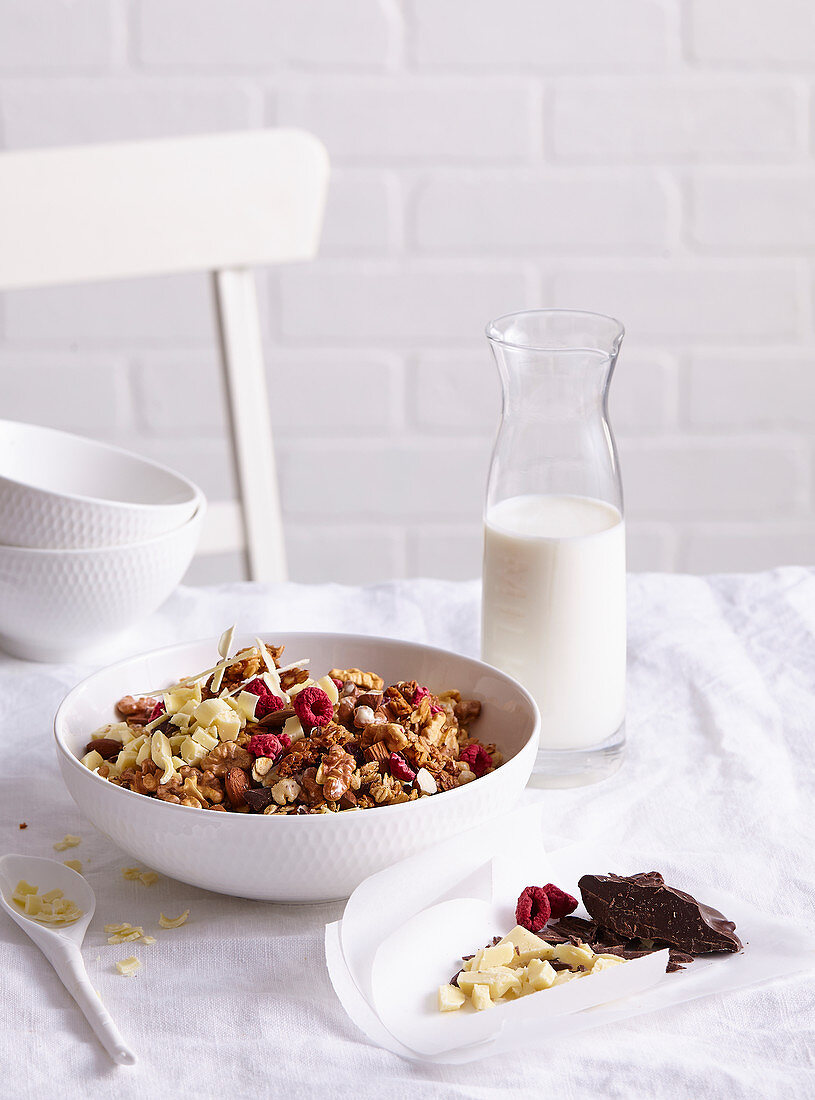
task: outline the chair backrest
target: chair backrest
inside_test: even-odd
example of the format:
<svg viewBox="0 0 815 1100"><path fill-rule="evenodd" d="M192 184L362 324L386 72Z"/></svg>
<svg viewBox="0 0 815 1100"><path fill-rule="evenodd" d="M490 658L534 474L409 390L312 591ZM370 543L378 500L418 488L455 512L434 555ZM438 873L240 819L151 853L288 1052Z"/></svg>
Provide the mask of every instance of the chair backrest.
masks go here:
<svg viewBox="0 0 815 1100"><path fill-rule="evenodd" d="M215 271L214 288L219 343L227 384L232 442L242 500L242 531L231 510L215 505L204 536L203 552L246 547L252 580L285 580L285 554L252 267L313 258L319 242L328 178L328 157L322 144L311 134L297 130L275 129L122 144L0 153L0 290L202 270Z"/></svg>
<svg viewBox="0 0 815 1100"><path fill-rule="evenodd" d="M318 245L328 173L328 159L322 143L304 131L277 129L123 144L1 153L0 158L0 290L186 271L244 267L312 258Z"/></svg>

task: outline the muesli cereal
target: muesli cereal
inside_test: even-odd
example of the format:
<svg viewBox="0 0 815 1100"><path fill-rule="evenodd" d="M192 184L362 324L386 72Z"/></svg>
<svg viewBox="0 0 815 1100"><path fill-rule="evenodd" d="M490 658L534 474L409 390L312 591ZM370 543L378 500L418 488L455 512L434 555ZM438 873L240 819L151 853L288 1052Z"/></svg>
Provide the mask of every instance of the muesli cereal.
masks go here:
<svg viewBox="0 0 815 1100"><path fill-rule="evenodd" d="M500 766L503 758L494 744L484 744L471 735L471 726L480 715L481 702L464 699L453 689L436 694L412 679L387 685L378 673L354 668L332 668L328 674L314 680L307 659L281 664L282 648L256 639L255 644L229 657L230 631L219 642L220 660L202 672L184 678L162 691L125 696L116 706L122 720L99 728L86 746L82 762L102 778L140 794L189 807L238 813L303 814L351 811L418 800L469 783Z"/></svg>

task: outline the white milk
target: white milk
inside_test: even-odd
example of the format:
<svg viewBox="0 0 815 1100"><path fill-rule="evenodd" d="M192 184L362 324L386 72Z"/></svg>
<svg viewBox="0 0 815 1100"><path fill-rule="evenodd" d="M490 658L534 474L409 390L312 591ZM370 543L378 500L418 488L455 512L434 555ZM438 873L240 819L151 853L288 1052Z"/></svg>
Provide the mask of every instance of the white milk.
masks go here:
<svg viewBox="0 0 815 1100"><path fill-rule="evenodd" d="M613 734L623 722L625 705L626 638L624 522L618 510L605 502L580 496L534 495L506 499L489 510L485 523L482 643L482 658L518 679L536 699L542 716L541 749L580 749L599 743Z"/></svg>

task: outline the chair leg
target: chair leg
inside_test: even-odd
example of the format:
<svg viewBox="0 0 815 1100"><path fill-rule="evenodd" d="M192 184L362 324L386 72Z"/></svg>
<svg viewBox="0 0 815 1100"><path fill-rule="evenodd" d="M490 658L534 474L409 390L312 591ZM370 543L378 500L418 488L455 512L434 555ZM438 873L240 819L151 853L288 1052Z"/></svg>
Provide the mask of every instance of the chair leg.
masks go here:
<svg viewBox="0 0 815 1100"><path fill-rule="evenodd" d="M256 289L253 273L248 269L226 269L213 272L215 308L222 366L224 371L228 401L231 438L241 496L249 576L251 580L269 583L287 580L286 558L263 357Z"/></svg>

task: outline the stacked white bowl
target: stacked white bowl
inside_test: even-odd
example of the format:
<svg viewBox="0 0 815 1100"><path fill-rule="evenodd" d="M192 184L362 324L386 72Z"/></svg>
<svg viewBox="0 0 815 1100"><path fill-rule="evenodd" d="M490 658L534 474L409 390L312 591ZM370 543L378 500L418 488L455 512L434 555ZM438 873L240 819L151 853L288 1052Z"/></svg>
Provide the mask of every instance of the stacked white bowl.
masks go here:
<svg viewBox="0 0 815 1100"><path fill-rule="evenodd" d="M64 662L81 659L155 610L175 588L188 567L199 539L206 503L202 493L192 482L163 466L113 446L56 430L0 419L0 647L12 655L31 660Z"/></svg>

